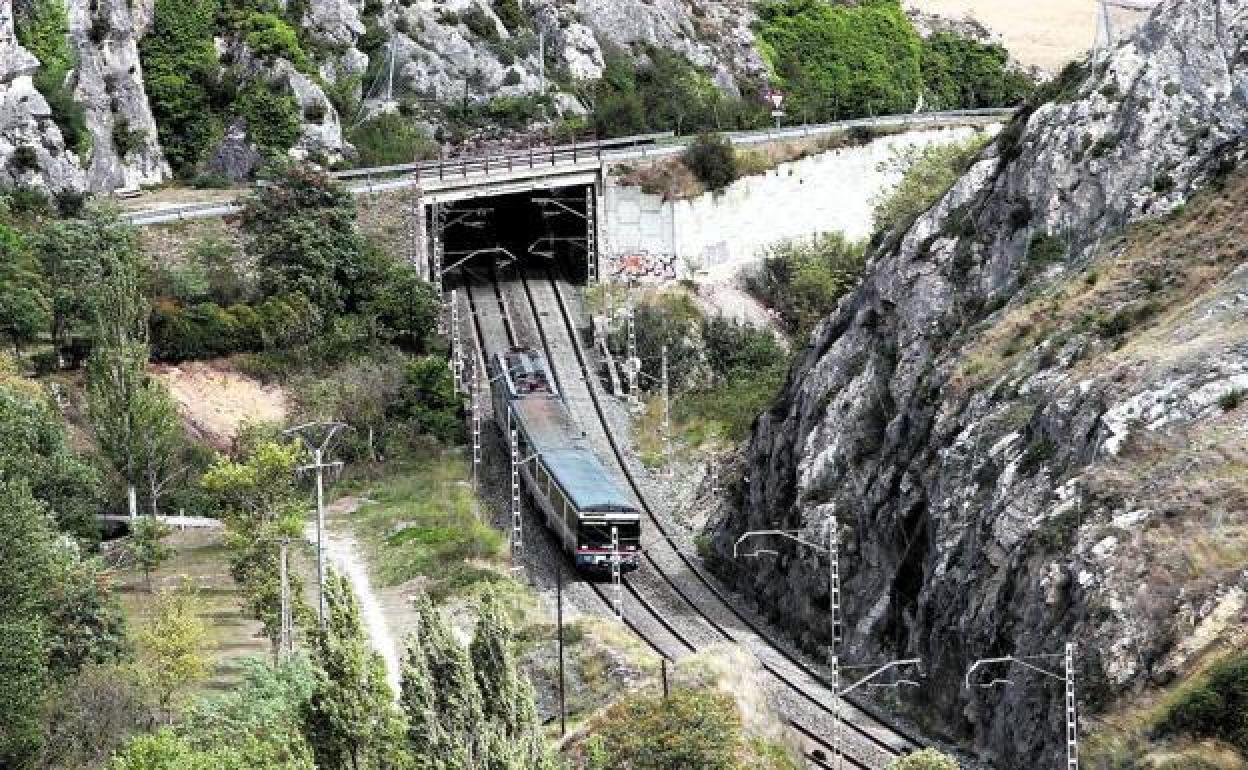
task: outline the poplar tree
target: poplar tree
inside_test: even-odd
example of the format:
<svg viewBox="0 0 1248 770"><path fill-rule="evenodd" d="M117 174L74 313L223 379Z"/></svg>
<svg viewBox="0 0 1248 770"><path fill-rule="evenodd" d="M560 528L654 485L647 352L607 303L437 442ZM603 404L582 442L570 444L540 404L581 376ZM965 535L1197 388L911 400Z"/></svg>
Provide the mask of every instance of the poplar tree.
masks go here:
<svg viewBox="0 0 1248 770"><path fill-rule="evenodd" d="M102 249L98 279L93 298L94 346L87 364L88 411L97 436L105 453L125 482L130 516L137 517L137 485L154 473L157 465L167 461L168 451L179 428L174 407L166 387L147 375L149 306L142 290L142 277L134 234L118 235L121 226L105 219L94 223L101 233L97 239Z"/></svg>
<svg viewBox="0 0 1248 770"><path fill-rule="evenodd" d="M435 698L424 651L416 634L411 634L406 641L405 654L401 666L400 705L406 718L407 725L407 746L412 755L414 767L418 770L432 770L441 767L436 758L444 741L438 716L435 710Z"/></svg>
<svg viewBox="0 0 1248 770"><path fill-rule="evenodd" d="M402 717L394 705L392 692L386 681L383 660L371 647L362 626L359 610L347 579L331 571L326 580L327 628L316 634L312 657L316 666L316 681L313 693L304 710L305 731L318 768L322 770L396 770L410 766L403 740Z"/></svg>

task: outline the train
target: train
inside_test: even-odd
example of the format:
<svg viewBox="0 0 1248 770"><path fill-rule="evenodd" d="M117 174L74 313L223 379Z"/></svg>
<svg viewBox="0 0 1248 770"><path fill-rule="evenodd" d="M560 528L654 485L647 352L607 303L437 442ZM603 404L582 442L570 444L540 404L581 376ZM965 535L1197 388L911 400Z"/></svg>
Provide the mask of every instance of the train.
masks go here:
<svg viewBox="0 0 1248 770"><path fill-rule="evenodd" d="M614 529L621 571L628 572L639 568L641 551L641 513L633 500L603 466L570 413L543 354L529 347L516 347L492 355L488 363L494 421L508 442L511 429L516 430L521 474L548 527L558 538L561 548L571 556L578 570L588 573L610 573Z"/></svg>

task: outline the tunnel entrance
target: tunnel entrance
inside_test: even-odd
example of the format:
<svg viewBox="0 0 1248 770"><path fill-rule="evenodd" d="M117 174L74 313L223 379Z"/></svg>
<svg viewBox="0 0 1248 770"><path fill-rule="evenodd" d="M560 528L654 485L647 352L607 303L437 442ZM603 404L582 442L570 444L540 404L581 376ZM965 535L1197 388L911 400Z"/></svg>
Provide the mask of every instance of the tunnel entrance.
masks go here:
<svg viewBox="0 0 1248 770"><path fill-rule="evenodd" d="M572 282L583 284L597 279L597 267L595 195L592 184L530 191L434 205L430 213L430 227L446 284L462 284L488 274L492 265L514 265L520 268L549 266L554 272Z"/></svg>

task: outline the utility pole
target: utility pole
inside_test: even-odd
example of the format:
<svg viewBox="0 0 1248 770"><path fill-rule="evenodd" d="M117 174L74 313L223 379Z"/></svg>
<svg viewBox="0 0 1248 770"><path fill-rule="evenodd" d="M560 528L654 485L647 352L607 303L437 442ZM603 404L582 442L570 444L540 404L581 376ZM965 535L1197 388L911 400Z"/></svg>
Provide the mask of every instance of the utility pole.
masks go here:
<svg viewBox="0 0 1248 770"><path fill-rule="evenodd" d="M386 99L387 104L393 101L393 87L395 63L395 53L396 33L392 32L389 45L389 53L387 86Z"/></svg>
<svg viewBox="0 0 1248 770"><path fill-rule="evenodd" d="M280 630L278 656L279 661L293 656L294 644L293 613L292 613L288 563L288 555L289 537L283 537L280 542L279 564L280 580Z"/></svg>
<svg viewBox="0 0 1248 770"><path fill-rule="evenodd" d="M459 395L463 389L464 360L462 346L458 297L458 289L452 289L450 293L450 303L452 356L451 364L453 379L454 394Z"/></svg>
<svg viewBox="0 0 1248 770"><path fill-rule="evenodd" d="M518 438L516 429L509 427L510 441L511 488L511 517L512 521L511 544L512 565L513 570L522 568L523 548L523 542L522 519L520 503L519 461Z"/></svg>
<svg viewBox="0 0 1248 770"><path fill-rule="evenodd" d="M598 252L596 218L596 190L594 184L586 187L586 243L587 265L587 286L597 285L599 281L598 270Z"/></svg>
<svg viewBox="0 0 1248 770"><path fill-rule="evenodd" d="M297 472L302 473L311 470L316 471L317 538L318 623L318 627L324 632L326 608L324 587L325 565L324 540L325 521L324 502L324 470L328 468L337 471L343 467L343 461L324 462L325 450L338 432L349 426L338 422L320 422L301 425L283 431L283 435L296 434L313 454L313 462L297 468ZM323 431L323 437L319 444L313 441L312 435Z"/></svg>
<svg viewBox="0 0 1248 770"><path fill-rule="evenodd" d="M611 553L610 557L611 571L611 578L613 586L613 605L618 619L623 619L622 581L621 572L618 528L612 525L611 532Z"/></svg>
<svg viewBox="0 0 1248 770"><path fill-rule="evenodd" d="M627 366L629 399L632 407L636 408L640 405L638 390L638 371L640 364L637 353L634 306L630 295L627 301L626 310L627 338Z"/></svg>
<svg viewBox="0 0 1248 770"><path fill-rule="evenodd" d="M538 30L539 42L539 73L540 93L544 96L547 91L546 81L545 52L545 36L543 28Z"/></svg>
<svg viewBox="0 0 1248 770"><path fill-rule="evenodd" d="M481 375L478 366L474 366L473 371L471 400L472 422L472 476L474 493L479 493L480 484L479 479L479 468L481 461L481 430L482 392Z"/></svg>
<svg viewBox="0 0 1248 770"><path fill-rule="evenodd" d="M564 646L563 607L562 597L563 593L562 564L557 561L556 566L557 612L558 663L559 677L559 693L560 733L561 737L566 737L566 714Z"/></svg>
<svg viewBox="0 0 1248 770"><path fill-rule="evenodd" d="M721 489L719 485L719 474L717 464L712 460L709 464L710 488L711 494L714 498L720 496Z"/></svg>
<svg viewBox="0 0 1248 770"><path fill-rule="evenodd" d="M839 654L842 633L841 618L839 570L839 536L836 516L832 513L825 522L826 532L826 546L803 539L804 532L797 530L769 530L749 531L741 535L734 544L733 555L737 559L740 545L748 539L759 536L777 536L790 540L819 552L827 553L829 557L829 593L831 628L831 641L829 649L830 681L833 698L832 708L833 724L833 748L836 770L843 770L844 765L843 758L844 753L842 703L844 696L886 672L902 667L921 665L920 659L905 659L886 662L848 688L841 689L842 665ZM756 551L745 556L756 556L766 553L775 554L775 551ZM887 686L896 686L915 683L904 680Z"/></svg>
<svg viewBox="0 0 1248 770"><path fill-rule="evenodd" d="M973 674L982 667L999 664L1016 665L1024 669L1062 682L1064 686L1064 702L1066 742L1067 770L1079 770L1078 729L1074 665L1074 644L1069 642L1065 644L1063 653L1025 656L1007 656L975 660L966 672L964 686L969 689L972 685L971 679ZM1060 658L1063 664L1060 674L1035 663L1037 661L1050 660ZM1013 683L1010 679L995 678L987 682L976 686L986 688Z"/></svg>
<svg viewBox="0 0 1248 770"><path fill-rule="evenodd" d="M432 208L431 259L431 272L430 279L434 286L438 300L440 311L444 300L443 264L444 248L444 232L446 227L444 206L439 203L435 203ZM439 335L445 333L445 320L439 311L437 325Z"/></svg>
<svg viewBox="0 0 1248 770"><path fill-rule="evenodd" d="M671 435L669 378L668 361L668 346L664 343L661 348L661 371L660 380L662 403L662 425L666 474L670 479L674 474Z"/></svg>

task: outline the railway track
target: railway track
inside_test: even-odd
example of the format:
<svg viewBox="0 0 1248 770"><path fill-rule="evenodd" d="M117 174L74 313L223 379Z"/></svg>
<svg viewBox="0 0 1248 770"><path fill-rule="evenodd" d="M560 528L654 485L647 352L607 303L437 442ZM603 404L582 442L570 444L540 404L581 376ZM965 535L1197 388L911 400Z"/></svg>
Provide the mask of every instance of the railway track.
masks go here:
<svg viewBox="0 0 1248 770"><path fill-rule="evenodd" d="M754 623L740 613L675 545L645 497L612 433L558 282L549 272L537 278L522 274L508 286L521 290L522 302L509 301L503 284L492 274L489 287L470 285L468 295L480 355L484 356L492 344L542 346L564 399L577 417L593 413L596 421L581 428L598 444L599 454L614 461L614 470L633 493L653 529L643 556L648 568L622 581L627 594L623 619L627 626L659 655L673 661L716 642L728 642L748 648L777 685L775 694L790 726L801 739L807 759L815 767L832 768L833 747L826 737L832 735L830 690L817 674L799 659L770 640ZM843 756L846 765L863 770L885 766L888 761L917 746L871 714L843 703ZM497 308L502 324L482 324L483 309ZM601 585L585 582L608 608L614 604ZM699 585L701 604L690 595L689 579ZM685 582L674 576L683 570Z"/></svg>

